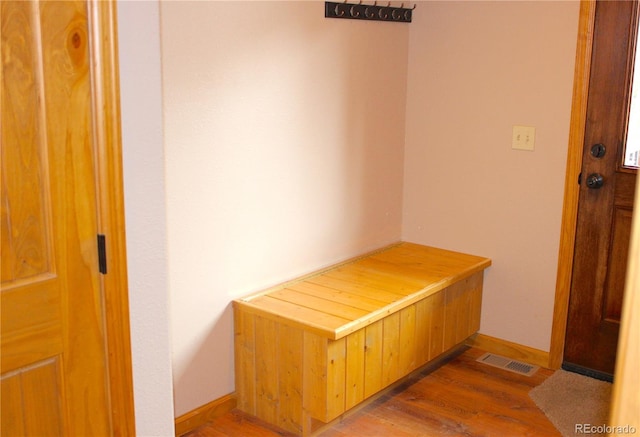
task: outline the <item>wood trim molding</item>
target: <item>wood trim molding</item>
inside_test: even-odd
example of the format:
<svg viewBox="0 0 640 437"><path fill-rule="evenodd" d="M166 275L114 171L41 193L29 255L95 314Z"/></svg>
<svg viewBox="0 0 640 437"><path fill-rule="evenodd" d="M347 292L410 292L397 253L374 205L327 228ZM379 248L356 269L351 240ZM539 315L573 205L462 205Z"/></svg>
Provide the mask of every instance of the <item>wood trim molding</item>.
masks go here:
<svg viewBox="0 0 640 437"><path fill-rule="evenodd" d="M231 393L220 398L208 403L180 416L175 419L175 433L177 437L182 436L208 422L224 415L236 407L237 401L235 393Z"/></svg>
<svg viewBox="0 0 640 437"><path fill-rule="evenodd" d="M124 206L124 196L121 149L121 129L117 48L116 1L87 0L90 21L92 64L94 135L97 171L98 213L98 232L106 236L108 273L100 278L105 301L105 324L107 344L112 435L119 436L135 435L135 424L130 332Z"/></svg>
<svg viewBox="0 0 640 437"><path fill-rule="evenodd" d="M623 429L615 429L610 435L622 435L629 434L632 428L634 433L640 428L640 392L638 388L640 384L640 376L638 372L640 365L640 216L637 212L640 204L640 184L636 183L636 187L634 205L635 211L632 217L632 225L621 320L617 352L616 364L612 397L612 407L608 424L623 426ZM640 5L636 5L635 13L640 15ZM636 47L636 57L640 55L640 47Z"/></svg>
<svg viewBox="0 0 640 437"><path fill-rule="evenodd" d="M516 343L481 334L474 335L467 341L467 345L489 352L504 356L513 359L522 361L539 366L548 368L549 356L547 352Z"/></svg>
<svg viewBox="0 0 640 437"><path fill-rule="evenodd" d="M640 384L640 377L638 371L640 364L640 214L633 214L632 230L622 314L615 373L615 382L613 386L611 415L608 423L614 425L627 426L633 429L640 429L640 392L638 388ZM640 184L636 186L635 205L640 205ZM615 431L610 435L625 435L624 431Z"/></svg>
<svg viewBox="0 0 640 437"><path fill-rule="evenodd" d="M563 356L573 262L574 248L577 218L579 189L577 182L581 166L585 127L592 52L596 2L592 0L581 0L575 66L570 129L566 171L562 220L553 319L548 367L552 369L560 368Z"/></svg>

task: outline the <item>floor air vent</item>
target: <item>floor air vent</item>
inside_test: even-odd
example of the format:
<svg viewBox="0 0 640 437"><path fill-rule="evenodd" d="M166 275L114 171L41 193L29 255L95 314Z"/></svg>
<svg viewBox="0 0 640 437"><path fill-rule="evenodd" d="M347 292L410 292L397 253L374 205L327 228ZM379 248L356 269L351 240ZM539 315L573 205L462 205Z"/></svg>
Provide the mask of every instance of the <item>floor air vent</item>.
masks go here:
<svg viewBox="0 0 640 437"><path fill-rule="evenodd" d="M486 353L478 358L477 361L499 368L527 376L532 376L540 367L532 365L490 353Z"/></svg>

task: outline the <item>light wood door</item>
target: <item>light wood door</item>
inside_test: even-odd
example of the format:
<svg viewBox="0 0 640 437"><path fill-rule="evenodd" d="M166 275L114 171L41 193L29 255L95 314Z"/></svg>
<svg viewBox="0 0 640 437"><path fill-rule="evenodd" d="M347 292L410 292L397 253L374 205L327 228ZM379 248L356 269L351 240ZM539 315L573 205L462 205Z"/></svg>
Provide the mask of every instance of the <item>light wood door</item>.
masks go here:
<svg viewBox="0 0 640 437"><path fill-rule="evenodd" d="M637 26L638 2L603 2L596 3L594 37L588 100L574 257L563 363L563 367L605 378L610 378L614 370L630 235L635 182L637 170L624 167L622 163L630 96L630 86ZM602 176L601 186L596 178Z"/></svg>
<svg viewBox="0 0 640 437"><path fill-rule="evenodd" d="M114 361L107 355L107 310L98 265L97 239L101 196L97 188L99 158L95 144L98 131L93 110L96 80L91 55L89 7L85 1L44 2L2 1L0 5L2 39L1 158L1 251L1 400L1 436L59 435L72 436L100 436L113 434L109 384L109 363Z"/></svg>

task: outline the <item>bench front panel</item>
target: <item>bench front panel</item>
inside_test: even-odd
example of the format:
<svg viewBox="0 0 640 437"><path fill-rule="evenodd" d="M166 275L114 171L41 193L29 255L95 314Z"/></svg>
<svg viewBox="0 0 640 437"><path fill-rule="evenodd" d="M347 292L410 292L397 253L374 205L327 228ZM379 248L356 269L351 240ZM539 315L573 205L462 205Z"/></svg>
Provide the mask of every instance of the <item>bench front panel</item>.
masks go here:
<svg viewBox="0 0 640 437"><path fill-rule="evenodd" d="M333 340L314 331L291 325L285 320L279 321L243 310L243 306L235 306L236 390L239 408L266 421L298 434L308 430L313 419L327 423L465 340L479 330L483 272L480 271L443 289L341 338Z"/></svg>

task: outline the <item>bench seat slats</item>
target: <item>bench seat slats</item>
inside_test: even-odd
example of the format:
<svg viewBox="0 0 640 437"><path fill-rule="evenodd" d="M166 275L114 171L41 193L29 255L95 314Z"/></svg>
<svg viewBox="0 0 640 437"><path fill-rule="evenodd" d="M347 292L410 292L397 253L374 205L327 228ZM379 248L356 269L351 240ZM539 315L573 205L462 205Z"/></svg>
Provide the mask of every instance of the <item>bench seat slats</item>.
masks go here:
<svg viewBox="0 0 640 437"><path fill-rule="evenodd" d="M272 292L268 295L271 297L318 311L336 316L348 320L355 320L368 314L370 311L362 309L322 297L319 297L297 291L291 288L285 288L285 289Z"/></svg>
<svg viewBox="0 0 640 437"><path fill-rule="evenodd" d="M364 310L368 312L373 311L390 302L388 301L382 301L368 296L355 293L348 291L342 291L332 288L326 287L309 282L303 282L287 288L307 294L339 303Z"/></svg>
<svg viewBox="0 0 640 437"><path fill-rule="evenodd" d="M370 324L384 316L405 307L489 266L490 259L411 243L403 242L311 275L238 301L237 305L249 305L254 313L264 312L266 317L288 320L290 324L297 326L309 325L313 331L335 340Z"/></svg>
<svg viewBox="0 0 640 437"><path fill-rule="evenodd" d="M421 288L420 284L414 283L402 278L397 282L390 276L364 267L350 266L351 267L340 268L326 273L325 275L330 277L387 291L389 291L401 296L407 296Z"/></svg>
<svg viewBox="0 0 640 437"><path fill-rule="evenodd" d="M320 276L309 278L306 282L320 285L335 289L342 292L348 292L355 295L369 297L387 304L400 300L404 296L402 295L368 285L351 282L343 279L332 277L329 275L320 275Z"/></svg>
<svg viewBox="0 0 640 437"><path fill-rule="evenodd" d="M448 277L456 277L462 273L475 272L482 270L491 264L489 259L477 256L460 253L442 249L418 245L411 243L403 243L392 250L384 251L374 255L370 258L382 260L414 269L420 269L427 270L430 274L441 278Z"/></svg>
<svg viewBox="0 0 640 437"><path fill-rule="evenodd" d="M377 257L372 257L361 261L357 264L368 271L372 271L388 277L393 281L404 280L408 285L408 289L414 292L432 283L442 279L442 275L435 273L424 265L416 267L407 263L401 263L398 261L390 261L386 259L381 259Z"/></svg>
<svg viewBox="0 0 640 437"><path fill-rule="evenodd" d="M266 295L261 296L250 302L243 305L247 311L269 318L283 321L288 324L301 327L310 331L330 338L335 336L335 331L341 327L348 324L353 321L284 301Z"/></svg>

